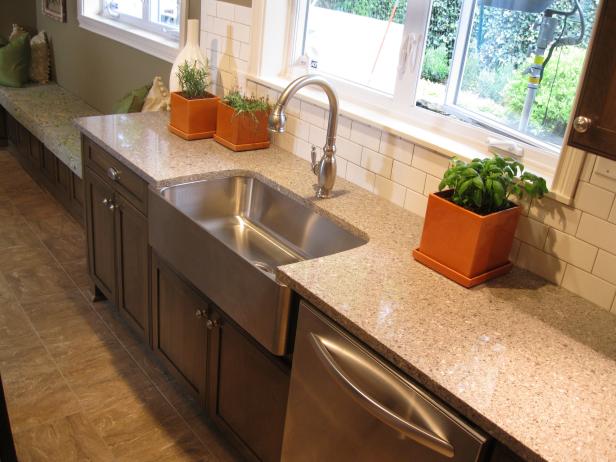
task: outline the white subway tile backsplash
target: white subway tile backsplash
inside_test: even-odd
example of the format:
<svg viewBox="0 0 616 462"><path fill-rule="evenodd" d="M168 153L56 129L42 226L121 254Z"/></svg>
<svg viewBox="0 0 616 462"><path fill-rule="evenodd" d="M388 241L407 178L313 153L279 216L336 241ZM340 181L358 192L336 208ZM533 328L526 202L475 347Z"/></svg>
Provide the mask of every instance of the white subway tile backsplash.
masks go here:
<svg viewBox="0 0 616 462"><path fill-rule="evenodd" d="M285 109L287 115L293 115L297 117L300 117L301 113L301 105L300 100L296 97L294 97L289 100Z"/></svg>
<svg viewBox="0 0 616 462"><path fill-rule="evenodd" d="M584 213L582 216L576 236L585 241L611 253L616 254L616 225L600 219L590 214Z"/></svg>
<svg viewBox="0 0 616 462"><path fill-rule="evenodd" d="M378 151L380 143L381 131L378 129L356 121L353 121L351 127L351 140L374 151Z"/></svg>
<svg viewBox="0 0 616 462"><path fill-rule="evenodd" d="M252 8L236 5L235 8L235 21L248 26L252 26Z"/></svg>
<svg viewBox="0 0 616 462"><path fill-rule="evenodd" d="M609 215L615 197L614 193L589 183L583 181L579 181L573 205L576 208L594 215L600 218L607 219Z"/></svg>
<svg viewBox="0 0 616 462"><path fill-rule="evenodd" d="M413 167L407 165L398 161L394 161L393 166L391 179L396 182L419 193L423 193L425 185L426 173Z"/></svg>
<svg viewBox="0 0 616 462"><path fill-rule="evenodd" d="M427 197L410 189L407 189L404 204L404 208L424 218L426 212L427 204Z"/></svg>
<svg viewBox="0 0 616 462"><path fill-rule="evenodd" d="M216 11L216 16L223 19L234 21L235 17L235 9L233 4L222 1L218 1Z"/></svg>
<svg viewBox="0 0 616 462"><path fill-rule="evenodd" d="M570 235L550 227L544 249L546 252L551 254L586 271L591 271L597 254L598 249L593 246Z"/></svg>
<svg viewBox="0 0 616 462"><path fill-rule="evenodd" d="M539 275L545 279L559 285L562 280L565 271L566 263L553 256L546 253L532 246L522 242L520 246L516 261L517 265Z"/></svg>
<svg viewBox="0 0 616 462"><path fill-rule="evenodd" d="M348 118L343 116L339 116L338 120L337 131L337 135L345 138L350 139L351 133L351 120Z"/></svg>
<svg viewBox="0 0 616 462"><path fill-rule="evenodd" d="M205 6L206 10L205 11L207 15L216 15L217 9L217 0L205 0Z"/></svg>
<svg viewBox="0 0 616 462"><path fill-rule="evenodd" d="M542 250L546 242L547 235L549 227L533 219L521 215L519 221L516 231L515 236L522 241Z"/></svg>
<svg viewBox="0 0 616 462"><path fill-rule="evenodd" d="M339 157L336 159L336 163L337 177L344 178L346 178L346 174L348 163L349 162L345 159Z"/></svg>
<svg viewBox="0 0 616 462"><path fill-rule="evenodd" d="M364 147L362 153L361 166L383 177L390 178L392 173L393 160L390 158Z"/></svg>
<svg viewBox="0 0 616 462"><path fill-rule="evenodd" d="M449 165L450 159L447 157L436 153L419 146L415 146L411 165L414 167L437 177L442 177Z"/></svg>
<svg viewBox="0 0 616 462"><path fill-rule="evenodd" d="M590 182L595 185L611 191L616 193L616 179L608 176L602 173L604 170L608 169L613 172L616 171L616 161L612 160L602 157L597 157L591 177Z"/></svg>
<svg viewBox="0 0 616 462"><path fill-rule="evenodd" d="M616 287L601 279L572 265L568 265L562 283L563 287L595 303L606 310L610 310L616 294Z"/></svg>
<svg viewBox="0 0 616 462"><path fill-rule="evenodd" d="M372 192L374 190L375 178L375 174L353 163L347 163L346 179L358 185L359 186Z"/></svg>
<svg viewBox="0 0 616 462"><path fill-rule="evenodd" d="M338 137L336 142L337 156L345 159L357 165L361 165L362 150L361 146L347 139Z"/></svg>
<svg viewBox="0 0 616 462"><path fill-rule="evenodd" d="M291 115L287 115L286 130L295 136L307 141L309 140L309 135L310 125L306 122L296 117Z"/></svg>
<svg viewBox="0 0 616 462"><path fill-rule="evenodd" d="M616 255L613 255L603 250L599 250L594 266L592 270L592 273L601 278L611 283L612 284L616 285Z"/></svg>
<svg viewBox="0 0 616 462"><path fill-rule="evenodd" d="M511 250L509 256L509 260L513 263L515 264L517 260L521 244L521 240L520 242L519 240L514 238L513 241Z"/></svg>
<svg viewBox="0 0 616 462"><path fill-rule="evenodd" d="M202 30L204 30L208 32L214 32L215 26L215 20L216 16L207 14L205 20L202 25Z"/></svg>
<svg viewBox="0 0 616 462"><path fill-rule="evenodd" d="M249 62L250 60L250 56L251 48L249 44L239 42L241 43L240 49L239 56L241 59Z"/></svg>
<svg viewBox="0 0 616 462"><path fill-rule="evenodd" d="M317 127L313 125L309 125L309 138L308 140L311 144L321 148L325 145L326 137L326 132L324 129Z"/></svg>
<svg viewBox="0 0 616 462"><path fill-rule="evenodd" d="M529 216L549 226L565 232L569 234L575 234L583 211L574 209L554 200L545 197L539 200L533 200L529 212Z"/></svg>
<svg viewBox="0 0 616 462"><path fill-rule="evenodd" d="M325 111L321 108L301 100L300 105L300 118L311 124L320 128L324 128L326 124L325 123Z"/></svg>
<svg viewBox="0 0 616 462"><path fill-rule="evenodd" d="M377 175L375 181L374 192L378 195L391 202L397 205L402 206L404 205L406 190L403 186L381 176Z"/></svg>
<svg viewBox="0 0 616 462"><path fill-rule="evenodd" d="M438 192L438 188L441 181L441 179L431 175L427 175L426 178L425 182L424 191L423 190L424 195L428 195L432 193Z"/></svg>
<svg viewBox="0 0 616 462"><path fill-rule="evenodd" d="M381 139L379 150L380 153L386 156L391 157L403 163L410 165L411 163L414 145L413 144L394 135L383 132Z"/></svg>

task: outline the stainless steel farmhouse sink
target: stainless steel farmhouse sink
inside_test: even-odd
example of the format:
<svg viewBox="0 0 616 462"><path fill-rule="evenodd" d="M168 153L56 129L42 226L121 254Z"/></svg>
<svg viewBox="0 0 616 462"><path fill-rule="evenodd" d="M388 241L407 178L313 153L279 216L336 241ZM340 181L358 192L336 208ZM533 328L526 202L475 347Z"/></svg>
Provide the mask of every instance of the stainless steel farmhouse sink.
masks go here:
<svg viewBox="0 0 616 462"><path fill-rule="evenodd" d="M333 254L364 245L366 241L342 228L329 219L317 213L308 205L292 198L259 180L249 176L234 176L225 178L199 181L177 185L150 192L149 235L151 245L161 257L173 266L271 352L278 355L285 354L291 301L291 289L276 281L274 271L277 266Z"/></svg>

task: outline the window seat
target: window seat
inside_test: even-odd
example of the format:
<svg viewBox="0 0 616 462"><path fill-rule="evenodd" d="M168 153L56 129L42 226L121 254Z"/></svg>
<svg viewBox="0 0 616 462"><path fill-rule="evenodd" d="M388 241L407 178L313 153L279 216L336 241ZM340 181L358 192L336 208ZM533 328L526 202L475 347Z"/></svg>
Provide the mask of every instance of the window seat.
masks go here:
<svg viewBox="0 0 616 462"><path fill-rule="evenodd" d="M73 124L74 119L80 117L101 114L81 100L54 82L44 85L31 85L20 88L14 88L0 86L0 104L16 121L22 125L78 177L82 178L81 144L79 131Z"/></svg>

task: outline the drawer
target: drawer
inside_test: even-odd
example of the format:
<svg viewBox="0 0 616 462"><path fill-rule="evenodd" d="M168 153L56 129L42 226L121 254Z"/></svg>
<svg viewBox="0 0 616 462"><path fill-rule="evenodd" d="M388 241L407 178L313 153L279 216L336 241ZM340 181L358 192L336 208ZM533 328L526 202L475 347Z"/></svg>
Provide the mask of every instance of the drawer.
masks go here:
<svg viewBox="0 0 616 462"><path fill-rule="evenodd" d="M99 146L87 138L84 142L84 157L86 165L102 177L118 191L133 205L142 213L147 214L147 196L148 186L146 182Z"/></svg>

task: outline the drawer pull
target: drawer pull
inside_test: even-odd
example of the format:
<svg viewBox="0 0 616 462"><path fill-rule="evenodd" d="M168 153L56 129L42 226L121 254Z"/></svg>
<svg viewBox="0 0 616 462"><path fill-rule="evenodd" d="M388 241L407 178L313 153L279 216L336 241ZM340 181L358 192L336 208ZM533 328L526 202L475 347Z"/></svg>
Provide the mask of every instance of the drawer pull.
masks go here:
<svg viewBox="0 0 616 462"><path fill-rule="evenodd" d="M116 169L113 167L109 167L107 171L107 174L109 178L113 181L118 181L120 178L120 172Z"/></svg>

